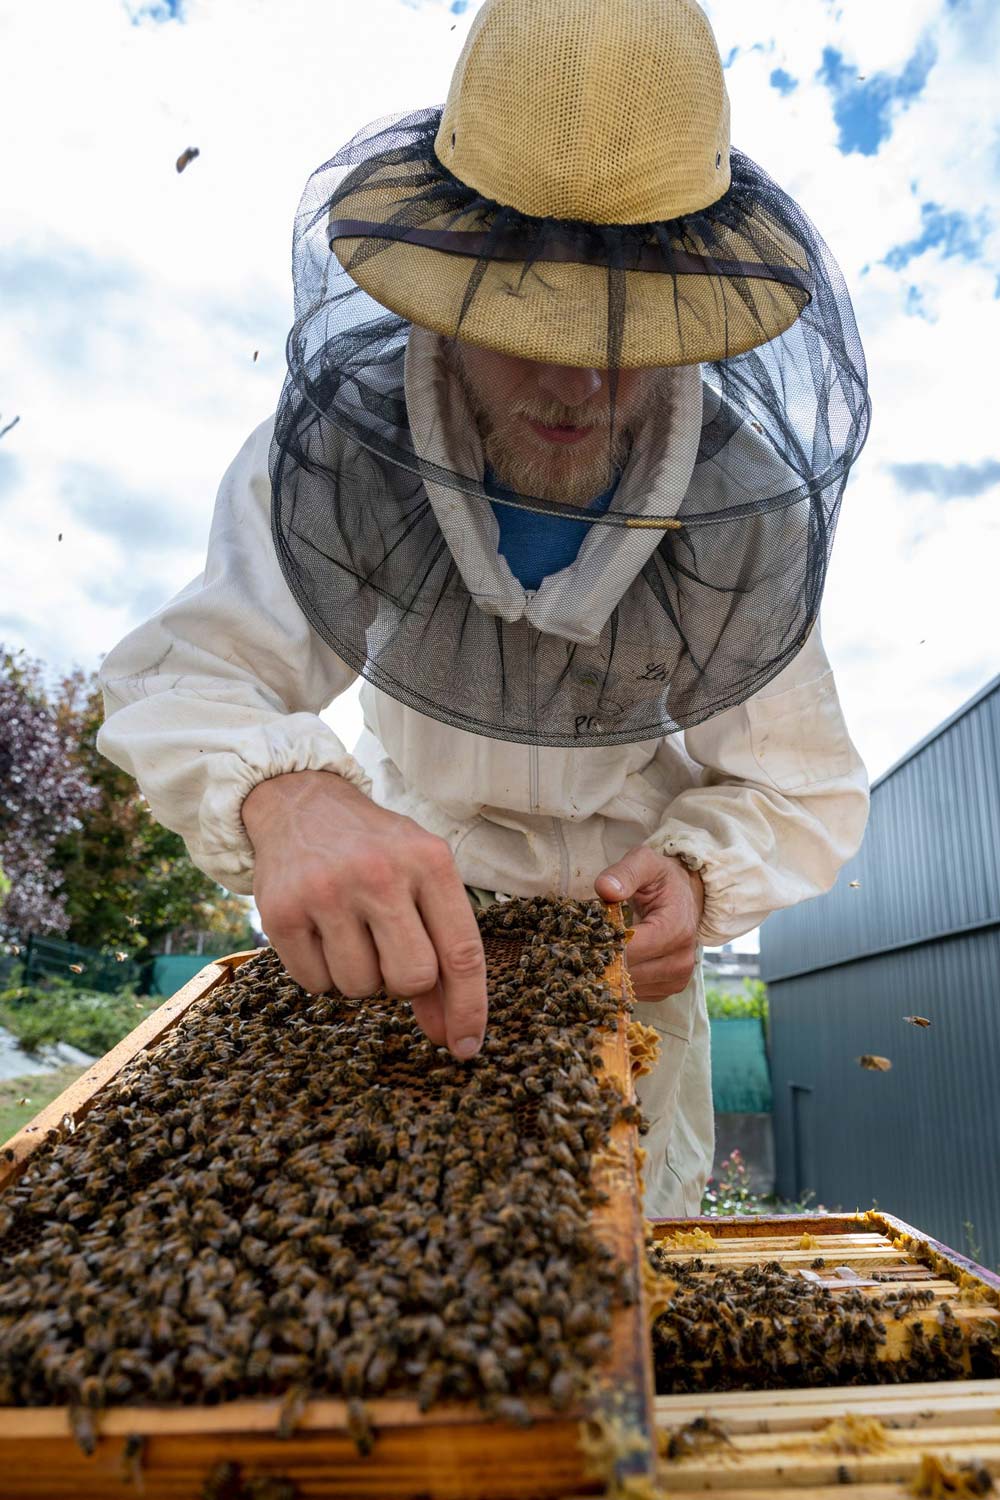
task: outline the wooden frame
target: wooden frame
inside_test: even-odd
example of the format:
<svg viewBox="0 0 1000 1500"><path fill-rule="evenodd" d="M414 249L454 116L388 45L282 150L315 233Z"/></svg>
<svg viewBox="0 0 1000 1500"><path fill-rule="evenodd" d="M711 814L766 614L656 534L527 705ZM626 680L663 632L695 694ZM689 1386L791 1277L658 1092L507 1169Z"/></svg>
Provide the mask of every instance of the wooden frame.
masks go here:
<svg viewBox="0 0 1000 1500"><path fill-rule="evenodd" d="M240 1464L245 1480L272 1474L293 1481L297 1496L363 1500L519 1500L602 1492L606 1480L648 1476L654 1467L652 1367L642 1268L644 1254L634 1126L621 1122L613 1128L610 1149L594 1167L606 1200L594 1215L595 1230L633 1272L637 1300L614 1313L611 1355L594 1374L593 1389L584 1403L562 1414L537 1401L527 1403L535 1421L527 1429L485 1419L477 1406L451 1404L421 1414L412 1399L373 1398L366 1403L376 1436L371 1456L362 1458L348 1433L345 1403L326 1398L308 1403L292 1437L276 1436L280 1400L241 1401L203 1407L118 1407L95 1414L96 1449L86 1457L72 1435L66 1408L0 1407L0 1491L6 1500L80 1500L129 1493L133 1479L143 1497L197 1497L214 1465L226 1460ZM0 1192L22 1174L39 1143L79 1126L98 1097L133 1059L163 1039L197 1002L228 982L252 953L237 953L208 965L11 1139L0 1154ZM631 1061L623 1013L616 1031L603 1033L604 1072L632 1098ZM619 1436L602 1473L590 1472L580 1436L585 1424ZM629 982L620 955L605 976L607 984L624 996ZM610 908L610 919L623 928L620 906Z"/></svg>
<svg viewBox="0 0 1000 1500"><path fill-rule="evenodd" d="M983 1467L1000 1477L1000 1380L964 1380L656 1396L655 1409L661 1459L659 1482L668 1493L710 1492L713 1500L776 1500L787 1491L799 1500L832 1500L845 1491L861 1500L897 1500L912 1489L925 1464L953 1475L964 1466ZM825 1259L824 1284L837 1291L837 1272L846 1273L841 1290L857 1288L876 1295L908 1283L933 1291L936 1302L907 1316L934 1325L940 1303L948 1299L958 1321L1000 1320L1000 1277L887 1212L657 1220L650 1227L659 1241L703 1230L717 1242L713 1248L680 1243L670 1256L735 1268L777 1259L785 1270L815 1275L811 1265L819 1254ZM903 1346L906 1321L887 1320L886 1357L892 1358ZM684 1442L693 1422L701 1424L706 1439ZM892 1281L876 1281L870 1274L876 1267ZM975 1295L971 1303L961 1302L962 1290Z"/></svg>

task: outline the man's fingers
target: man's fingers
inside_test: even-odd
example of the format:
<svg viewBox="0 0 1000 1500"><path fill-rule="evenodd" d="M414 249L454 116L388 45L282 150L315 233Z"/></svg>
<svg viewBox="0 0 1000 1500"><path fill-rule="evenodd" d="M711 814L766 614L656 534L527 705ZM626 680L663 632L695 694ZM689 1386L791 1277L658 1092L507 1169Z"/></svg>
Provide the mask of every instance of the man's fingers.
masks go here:
<svg viewBox="0 0 1000 1500"><path fill-rule="evenodd" d="M629 976L637 999L641 1001L654 1001L682 992L690 982L694 971L694 965L674 959L644 965L634 971L630 969Z"/></svg>
<svg viewBox="0 0 1000 1500"><path fill-rule="evenodd" d="M320 936L314 929L308 930L304 929L287 937L277 936L273 938L273 944L283 965L293 980L310 994L321 994L331 989L334 983L325 956Z"/></svg>
<svg viewBox="0 0 1000 1500"><path fill-rule="evenodd" d="M445 1019L444 1000L439 985L433 992L412 998L410 1002L413 1013L419 1027L434 1045L441 1046L446 1045L447 1035Z"/></svg>
<svg viewBox="0 0 1000 1500"><path fill-rule="evenodd" d="M484 1037L487 1018L486 962L477 922L466 894L452 863L450 872L439 873L429 872L420 892L420 911L438 959L448 1047L460 1060L467 1060L479 1051Z"/></svg>
<svg viewBox="0 0 1000 1500"><path fill-rule="evenodd" d="M647 846L637 846L616 863L606 868L595 880L595 891L605 901L617 901L630 899L643 886L662 878L663 871L661 859Z"/></svg>
<svg viewBox="0 0 1000 1500"><path fill-rule="evenodd" d="M364 998L372 995L382 987L383 980L377 951L367 926L352 915L340 912L335 920L327 913L322 926L322 942L327 965L339 990L346 996L353 998Z"/></svg>
<svg viewBox="0 0 1000 1500"><path fill-rule="evenodd" d="M660 959L682 940L680 925L675 915L668 909L657 909L639 923L625 949L625 959L630 972L648 961Z"/></svg>
<svg viewBox="0 0 1000 1500"><path fill-rule="evenodd" d="M378 916L369 918L370 931L377 949L379 964L387 992L391 995L410 999L431 992L437 983L439 969L437 955L412 899L407 904L379 912Z"/></svg>

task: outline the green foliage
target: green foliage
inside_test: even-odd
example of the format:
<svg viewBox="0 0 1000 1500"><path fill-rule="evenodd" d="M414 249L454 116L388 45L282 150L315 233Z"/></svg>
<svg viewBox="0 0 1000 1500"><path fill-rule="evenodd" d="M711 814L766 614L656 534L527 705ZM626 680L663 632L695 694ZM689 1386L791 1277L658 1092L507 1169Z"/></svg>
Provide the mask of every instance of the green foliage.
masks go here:
<svg viewBox="0 0 1000 1500"><path fill-rule="evenodd" d="M963 1224L963 1232L965 1243L965 1253L970 1259L978 1264L982 1264L983 1258L982 1247L978 1240L974 1223L970 1220L965 1220Z"/></svg>
<svg viewBox="0 0 1000 1500"><path fill-rule="evenodd" d="M766 1026L768 1018L768 1001L766 984L759 980L744 980L742 991L726 992L706 985L706 1001L709 1019L760 1019Z"/></svg>
<svg viewBox="0 0 1000 1500"><path fill-rule="evenodd" d="M65 980L51 979L43 987L16 985L0 990L0 1025L13 1034L27 1053L35 1053L45 1046L66 1042L93 1056L101 1056L138 1025L160 1002L146 998L138 999L131 990L124 989L115 994L83 992Z"/></svg>
<svg viewBox="0 0 1000 1500"><path fill-rule="evenodd" d="M62 682L55 703L56 718L73 747L76 762L97 793L96 805L82 814L80 830L60 840L54 855L63 879L68 939L85 947L122 950L134 955L139 949L161 950L169 933L174 951L183 951L187 939L193 949L196 933L209 934L214 952L234 951L255 945L246 899L229 895L191 862L181 837L157 823L132 777L101 755L95 742L104 717L102 696L97 677L78 671Z"/></svg>

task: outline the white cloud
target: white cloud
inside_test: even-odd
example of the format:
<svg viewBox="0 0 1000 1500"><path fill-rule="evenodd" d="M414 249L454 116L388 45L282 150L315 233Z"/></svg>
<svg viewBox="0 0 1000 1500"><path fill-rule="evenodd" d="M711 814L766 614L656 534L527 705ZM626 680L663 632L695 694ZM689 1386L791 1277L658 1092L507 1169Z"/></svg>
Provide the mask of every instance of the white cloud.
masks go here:
<svg viewBox="0 0 1000 1500"><path fill-rule="evenodd" d="M278 397L291 304L291 220L306 176L372 118L442 101L474 9L455 16L445 1L185 0L183 22L154 19L170 8L116 0L52 0L36 7L0 0L8 71L0 106L3 139L20 143L5 155L4 221L0 241L0 342L5 352L0 412L22 420L0 443L0 511L5 565L0 636L61 666L89 664L200 568L215 490L228 461ZM848 490L824 611L824 629L856 739L877 773L1000 668L990 561L997 556L998 489L963 501L903 492L891 475L894 463L980 464L1000 457L991 403L998 332L1000 121L995 95L1000 13L984 0L872 6L869 0L714 0L709 7L723 53L740 48L728 75L736 140L802 202L836 252L851 286L869 361L874 408L872 438ZM875 156L841 154L830 91L817 77L824 47L834 47L861 75L898 74L923 43L938 54L919 99L892 111L892 134ZM981 265L929 250L898 273L881 264L893 246L918 238L925 203L992 218ZM329 714L350 742L359 723L355 694ZM776 67L799 81L787 97L769 84ZM181 175L173 163L187 145L201 152Z"/></svg>

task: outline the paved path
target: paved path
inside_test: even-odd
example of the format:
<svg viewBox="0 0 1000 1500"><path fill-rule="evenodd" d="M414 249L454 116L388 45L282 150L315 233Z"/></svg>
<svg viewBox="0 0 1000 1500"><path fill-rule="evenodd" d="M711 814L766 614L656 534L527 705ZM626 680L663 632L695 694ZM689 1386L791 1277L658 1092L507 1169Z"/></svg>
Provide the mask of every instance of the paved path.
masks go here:
<svg viewBox="0 0 1000 1500"><path fill-rule="evenodd" d="M70 1064L84 1068L93 1060L90 1055L66 1043L61 1043L43 1048L36 1054L30 1054L24 1051L13 1034L0 1026L0 1080L49 1072L54 1068Z"/></svg>

